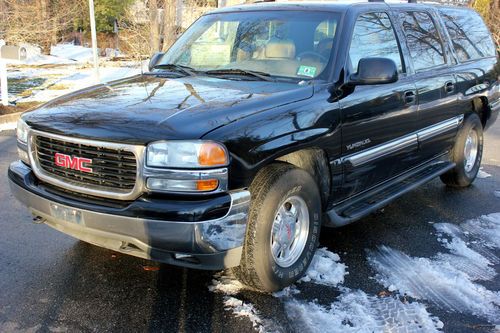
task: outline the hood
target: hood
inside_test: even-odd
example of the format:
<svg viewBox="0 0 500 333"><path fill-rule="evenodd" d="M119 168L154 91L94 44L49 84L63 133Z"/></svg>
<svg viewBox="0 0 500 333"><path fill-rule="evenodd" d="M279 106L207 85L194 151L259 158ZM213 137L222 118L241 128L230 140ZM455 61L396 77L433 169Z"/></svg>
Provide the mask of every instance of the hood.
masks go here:
<svg viewBox="0 0 500 333"><path fill-rule="evenodd" d="M89 88L56 99L35 110L24 114L23 119L35 129L52 133L88 139L135 144L145 144L158 140L181 139L197 139L216 128L256 113L311 97L313 93L312 85L303 85L289 83L253 81L237 81L206 77L188 77L177 79L171 79L147 75L142 75Z"/></svg>

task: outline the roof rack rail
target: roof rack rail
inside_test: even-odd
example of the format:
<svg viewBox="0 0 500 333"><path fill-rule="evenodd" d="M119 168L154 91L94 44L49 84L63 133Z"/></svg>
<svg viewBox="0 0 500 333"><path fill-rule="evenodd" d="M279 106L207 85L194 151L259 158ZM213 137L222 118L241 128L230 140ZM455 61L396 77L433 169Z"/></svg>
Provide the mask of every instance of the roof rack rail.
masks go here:
<svg viewBox="0 0 500 333"><path fill-rule="evenodd" d="M368 2L385 2L385 0L368 0ZM417 0L407 0L408 3L417 3Z"/></svg>

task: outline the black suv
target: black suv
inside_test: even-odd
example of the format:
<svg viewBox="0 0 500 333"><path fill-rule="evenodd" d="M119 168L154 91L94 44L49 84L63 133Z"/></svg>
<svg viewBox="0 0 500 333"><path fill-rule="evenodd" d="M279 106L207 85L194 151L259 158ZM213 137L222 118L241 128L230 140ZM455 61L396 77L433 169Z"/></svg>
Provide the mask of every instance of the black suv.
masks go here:
<svg viewBox="0 0 500 333"><path fill-rule="evenodd" d="M447 186L464 187L473 183L481 163L484 130L496 120L500 108L499 61L493 40L478 13L467 9L416 4L359 3L355 4L302 4L257 4L221 9L203 16L189 28L166 53L153 55L148 73L86 89L54 100L22 116L17 131L20 160L11 164L9 174L12 193L29 207L36 220L82 240L117 251L162 262L195 268L216 269L232 267L236 276L247 285L266 291L278 290L296 281L306 271L317 246L321 226L342 226L366 216L401 195L438 176Z"/></svg>

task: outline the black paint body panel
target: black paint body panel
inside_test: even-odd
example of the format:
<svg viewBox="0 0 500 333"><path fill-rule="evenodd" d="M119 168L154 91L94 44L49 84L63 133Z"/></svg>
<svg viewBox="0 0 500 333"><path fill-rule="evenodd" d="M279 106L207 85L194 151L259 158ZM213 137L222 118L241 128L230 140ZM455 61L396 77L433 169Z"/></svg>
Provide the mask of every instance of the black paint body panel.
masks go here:
<svg viewBox="0 0 500 333"><path fill-rule="evenodd" d="M352 167L342 161L346 157L411 134L445 120L473 112L472 101L475 97L483 99L487 108L483 119L486 127L498 117L498 108L488 108L500 99L498 56L460 63L454 55L448 40L442 40L448 60L444 66L421 72L414 72L404 34L398 24L396 10L421 10L429 12L439 22L437 11L431 6L417 4L389 5L382 3L339 5L325 3L314 5L263 4L222 9L218 12L257 10L312 10L341 12L342 18L330 61L332 65L329 79L301 84L276 82L224 80L206 77L189 77L174 79L143 75L94 87L51 101L37 110L22 116L33 129L82 138L142 145L158 140L207 139L225 143L231 155L229 189L249 187L258 170L282 156L306 148L324 150L331 171L323 177L330 177L331 189L327 207L375 186L421 163L446 152L452 147L456 133L456 129L384 157L358 167ZM348 80L345 64L353 25L358 15L371 11L381 11L389 14L396 31L406 67L398 82L375 86L357 86L341 97L330 93ZM415 102L406 103L403 96L406 91L415 91ZM451 81L454 91L446 92L444 88Z"/></svg>

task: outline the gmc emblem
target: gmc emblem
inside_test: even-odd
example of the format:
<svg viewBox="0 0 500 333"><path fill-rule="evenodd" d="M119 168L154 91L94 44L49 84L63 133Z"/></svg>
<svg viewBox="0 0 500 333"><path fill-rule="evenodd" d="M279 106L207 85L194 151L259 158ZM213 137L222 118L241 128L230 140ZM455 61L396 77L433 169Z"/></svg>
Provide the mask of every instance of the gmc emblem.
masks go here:
<svg viewBox="0 0 500 333"><path fill-rule="evenodd" d="M59 153L54 154L55 160L55 164L60 167L71 169L79 171L88 173L92 173L92 168L87 167L88 164L92 164L92 160L87 158L78 157L74 157Z"/></svg>

